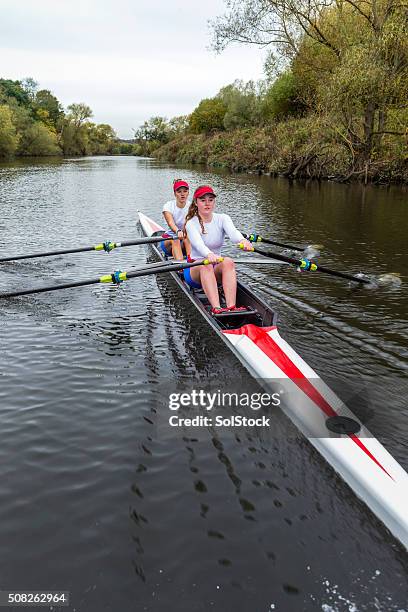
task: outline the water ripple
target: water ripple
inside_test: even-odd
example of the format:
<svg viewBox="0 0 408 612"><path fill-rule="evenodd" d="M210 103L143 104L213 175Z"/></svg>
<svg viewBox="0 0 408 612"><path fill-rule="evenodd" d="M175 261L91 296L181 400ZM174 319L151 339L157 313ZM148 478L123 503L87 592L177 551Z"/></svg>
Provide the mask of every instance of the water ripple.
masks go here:
<svg viewBox="0 0 408 612"><path fill-rule="evenodd" d="M0 519L1 572L3 588L71 590L72 611L169 610L169 602L180 610L314 610L324 606L395 610L405 605L407 559L394 540L280 412L275 414L273 435L204 431L198 438L183 430L163 432L163 395L176 383L186 385L216 382L221 388L236 381L250 389L251 377L168 279L150 276L114 288L97 285L6 300L0 303ZM254 230L294 244L323 243L320 261L332 266L374 274L404 269L406 248L406 208L397 190L385 191L348 186L297 184L262 177L168 167L153 160L103 157L59 160L22 160L0 163L0 191L3 254L29 252L131 238L138 234L135 222L138 208L158 218L174 177L181 174L194 185L210 182L220 194L220 207L240 222L243 230ZM240 274L279 311L281 333L335 388L366 379L375 415L369 425L401 462L406 464L408 424L404 386L407 364L407 294L405 278L399 290L356 291L329 277L298 274L287 267L240 268ZM0 264L1 291L100 276L116 269L127 270L153 258L150 250L142 246L107 253L87 253ZM389 401L385 412L378 392L386 387Z"/></svg>

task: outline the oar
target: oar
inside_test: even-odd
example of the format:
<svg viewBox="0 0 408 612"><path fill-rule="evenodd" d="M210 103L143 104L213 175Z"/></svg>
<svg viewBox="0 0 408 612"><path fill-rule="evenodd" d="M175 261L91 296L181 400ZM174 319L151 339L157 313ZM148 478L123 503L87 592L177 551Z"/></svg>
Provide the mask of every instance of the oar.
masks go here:
<svg viewBox="0 0 408 612"><path fill-rule="evenodd" d="M261 242L293 250L303 252L307 247L304 248L286 244L268 239L265 238L255 233L250 234L244 233L246 232L241 232L245 238L251 242Z"/></svg>
<svg viewBox="0 0 408 612"><path fill-rule="evenodd" d="M103 243L91 246L43 252L28 254L18 255L0 258L0 263L18 260L28 259L51 256L92 251L102 251L109 252L116 248L136 245L140 245L160 242L163 240L173 240L176 238L172 235L164 234L161 236L147 237L129 241L119 242L106 241Z"/></svg>
<svg viewBox="0 0 408 612"><path fill-rule="evenodd" d="M111 274L104 275L100 277L67 283L10 292L0 293L0 299L15 297L64 289L84 286L101 283L111 283L118 284L129 279L144 276L169 272L173 272L201 265L208 265L210 262L206 260L192 262L162 263L161 262L140 268L131 270L127 272L117 271Z"/></svg>
<svg viewBox="0 0 408 612"><path fill-rule="evenodd" d="M263 258L257 258L249 256L248 257L238 258L232 258L235 264L242 265L240 264L247 265L285 265L289 263L287 262Z"/></svg>
<svg viewBox="0 0 408 612"><path fill-rule="evenodd" d="M289 263L298 266L301 270L308 271L317 271L356 282L362 284L372 284L368 279L362 278L345 273L333 270L317 264L310 260L305 258L303 259L297 259L273 252L266 252L255 247L251 247L253 251L264 256Z"/></svg>

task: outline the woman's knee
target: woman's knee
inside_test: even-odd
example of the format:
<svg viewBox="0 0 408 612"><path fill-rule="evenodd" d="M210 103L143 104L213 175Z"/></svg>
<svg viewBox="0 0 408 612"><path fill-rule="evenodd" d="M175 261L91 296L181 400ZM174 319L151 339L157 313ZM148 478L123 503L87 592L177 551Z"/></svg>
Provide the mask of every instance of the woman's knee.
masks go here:
<svg viewBox="0 0 408 612"><path fill-rule="evenodd" d="M211 278L213 275L214 277L214 269L212 265L204 265L199 268L201 278Z"/></svg>
<svg viewBox="0 0 408 612"><path fill-rule="evenodd" d="M231 270L235 269L235 264L233 260L229 257L225 257L223 260L222 265L223 269L226 270Z"/></svg>

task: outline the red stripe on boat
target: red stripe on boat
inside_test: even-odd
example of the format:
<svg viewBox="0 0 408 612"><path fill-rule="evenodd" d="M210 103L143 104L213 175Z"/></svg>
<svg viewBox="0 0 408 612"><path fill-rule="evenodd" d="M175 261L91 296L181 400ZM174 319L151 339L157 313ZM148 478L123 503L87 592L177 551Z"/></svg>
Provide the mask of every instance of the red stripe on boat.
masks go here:
<svg viewBox="0 0 408 612"><path fill-rule="evenodd" d="M248 324L238 329L222 331L224 334L245 335L266 355L317 405L321 409L323 413L329 417L338 416L336 412L328 402L312 384L309 380L268 333L270 331L276 329L276 326L262 328L252 324ZM353 434L348 437L362 450L366 453L367 456L391 478L390 474L386 470L357 436Z"/></svg>

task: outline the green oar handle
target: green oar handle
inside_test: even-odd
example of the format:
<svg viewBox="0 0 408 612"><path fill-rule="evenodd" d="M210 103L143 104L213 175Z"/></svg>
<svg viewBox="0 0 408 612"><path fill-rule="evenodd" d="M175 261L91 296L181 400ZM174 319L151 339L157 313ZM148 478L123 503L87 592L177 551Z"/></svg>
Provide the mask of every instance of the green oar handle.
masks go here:
<svg viewBox="0 0 408 612"><path fill-rule="evenodd" d="M95 251L100 251L104 250L104 242L96 245L91 246L45 252L40 252L29 254L18 255L0 258L0 263L19 260L67 254L84 252ZM155 237L150 237L121 242L110 242L110 249L136 245L155 243L161 242L163 240L173 240L176 238L164 236L153 236Z"/></svg>
<svg viewBox="0 0 408 612"><path fill-rule="evenodd" d="M317 264L312 261L312 271L318 271L335 276L363 284L370 284L370 281L367 279L361 278L345 273L333 270ZM304 267L304 261L306 260L301 260L283 255L278 253L265 252L253 246L253 251L259 254L295 265L301 268Z"/></svg>
<svg viewBox="0 0 408 612"><path fill-rule="evenodd" d="M115 283L115 273L101 276L96 278L55 285L4 293L0 293L0 299L15 297L64 289L84 286L101 283ZM210 263L207 259L202 261L173 263L169 264L154 264L151 266L119 273L119 280L122 281L142 276L182 270L202 265L207 265Z"/></svg>

